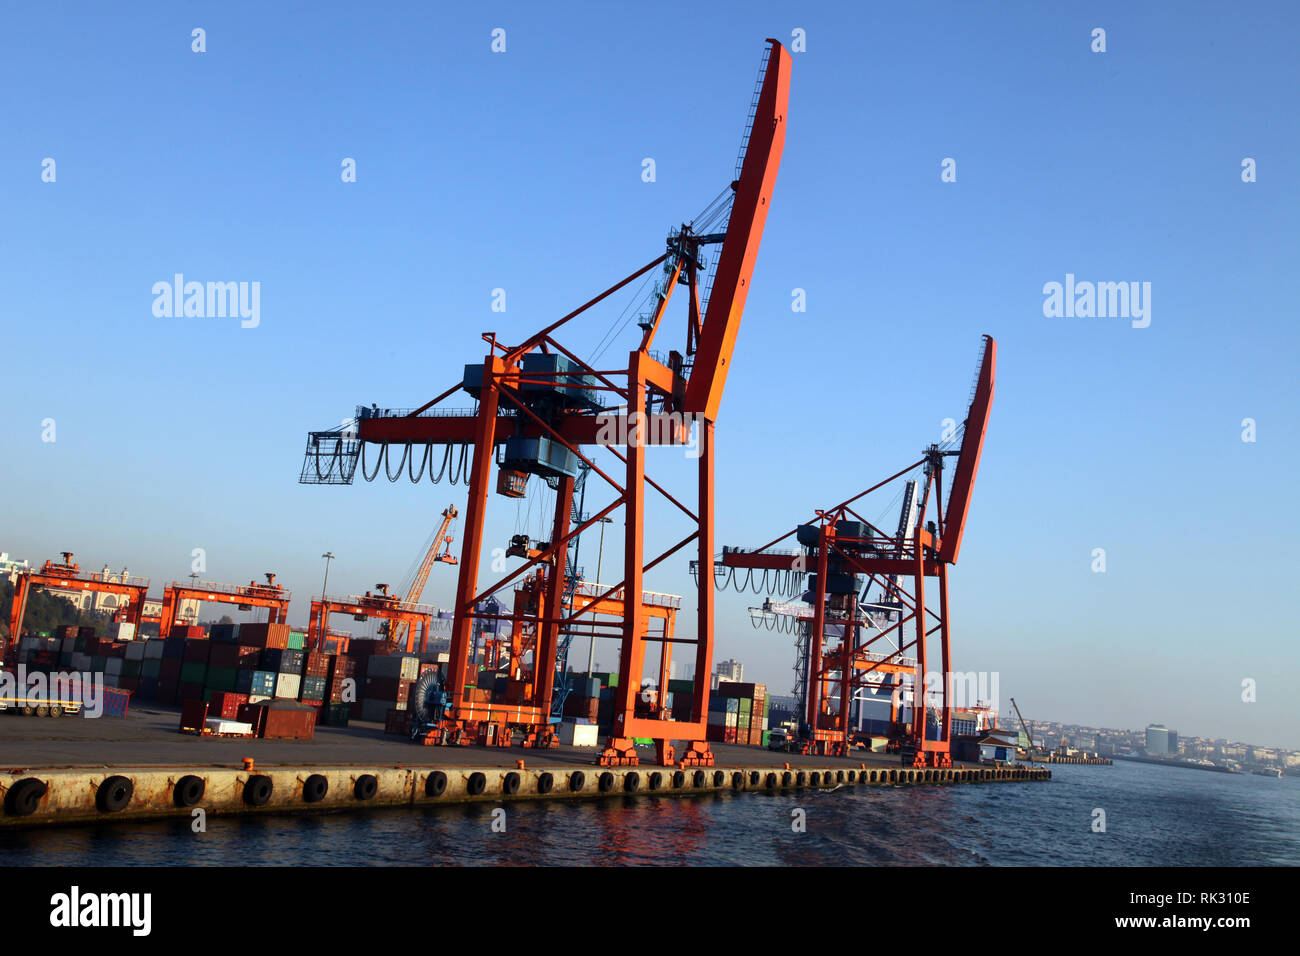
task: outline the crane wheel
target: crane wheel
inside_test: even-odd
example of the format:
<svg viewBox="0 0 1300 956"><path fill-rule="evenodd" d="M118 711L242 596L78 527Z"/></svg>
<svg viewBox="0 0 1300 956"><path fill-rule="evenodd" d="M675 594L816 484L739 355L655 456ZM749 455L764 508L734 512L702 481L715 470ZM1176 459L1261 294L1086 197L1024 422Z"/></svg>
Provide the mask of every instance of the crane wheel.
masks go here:
<svg viewBox="0 0 1300 956"><path fill-rule="evenodd" d="M445 773L441 771L435 771L426 778L425 787L426 796L434 798L439 797L446 791L448 781Z"/></svg>
<svg viewBox="0 0 1300 956"><path fill-rule="evenodd" d="M14 816L28 816L34 813L38 807L41 799L48 793L48 786L38 778L28 777L17 781L8 791L5 797L5 809L8 814Z"/></svg>
<svg viewBox="0 0 1300 956"><path fill-rule="evenodd" d="M248 805L257 807L266 805L270 801L273 791L273 781L268 775L257 774L249 777L243 788L243 799Z"/></svg>
<svg viewBox="0 0 1300 956"><path fill-rule="evenodd" d="M96 792L96 805L101 812L108 813L120 812L129 804L133 793L133 782L125 776L113 775L102 781Z"/></svg>
<svg viewBox="0 0 1300 956"><path fill-rule="evenodd" d="M470 776L467 782L467 791L470 795L475 796L481 795L486 789L486 778L484 774L480 772L474 772Z"/></svg>
<svg viewBox="0 0 1300 956"><path fill-rule="evenodd" d="M574 771L569 778L569 786L570 792L579 792L585 787L585 773L581 771Z"/></svg>
<svg viewBox="0 0 1300 956"><path fill-rule="evenodd" d="M362 801L367 801L373 799L377 794L379 785L377 777L372 774L363 774L355 781L353 789L355 798Z"/></svg>
<svg viewBox="0 0 1300 956"><path fill-rule="evenodd" d="M205 794L205 780L195 775L184 775L173 785L173 801L177 807L188 808L196 806Z"/></svg>
<svg viewBox="0 0 1300 956"><path fill-rule="evenodd" d="M302 793L304 801L308 803L320 802L326 795L328 791L328 780L322 774L312 774L303 782Z"/></svg>

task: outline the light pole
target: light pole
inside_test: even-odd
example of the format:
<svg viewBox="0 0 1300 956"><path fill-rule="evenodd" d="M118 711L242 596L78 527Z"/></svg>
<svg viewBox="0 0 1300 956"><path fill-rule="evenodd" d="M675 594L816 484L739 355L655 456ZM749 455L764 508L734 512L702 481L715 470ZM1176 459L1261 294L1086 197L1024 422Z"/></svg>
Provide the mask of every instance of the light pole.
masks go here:
<svg viewBox="0 0 1300 956"><path fill-rule="evenodd" d="M603 541L606 524L612 523L613 519L608 517L600 518L601 532L598 553L598 566L596 578L597 585L599 585L603 558ZM594 642L595 638L593 621L591 635L589 639L589 649L587 665L587 680L590 682L594 656ZM624 596L626 600L626 587Z"/></svg>
<svg viewBox="0 0 1300 956"><path fill-rule="evenodd" d="M329 566L331 559L332 561L335 557L332 552L326 552L321 556L325 561L325 567L324 580L322 590L322 599L324 600L327 595L327 590Z"/></svg>

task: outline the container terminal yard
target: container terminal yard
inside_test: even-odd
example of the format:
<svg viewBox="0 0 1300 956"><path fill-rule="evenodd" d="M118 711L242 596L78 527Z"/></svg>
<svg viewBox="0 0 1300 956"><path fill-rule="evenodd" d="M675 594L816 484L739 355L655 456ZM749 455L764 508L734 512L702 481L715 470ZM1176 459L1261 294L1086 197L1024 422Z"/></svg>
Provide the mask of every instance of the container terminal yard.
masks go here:
<svg viewBox="0 0 1300 956"><path fill-rule="evenodd" d="M953 641L947 581L959 555L993 400L997 345L984 335L964 419L953 436L863 491L811 514L760 548L714 546L715 428L786 137L791 56L778 41L768 40L752 97L734 177L699 215L670 232L664 251L558 320L512 346L486 332L458 381L410 410L361 405L342 428L309 432L299 483L329 486L378 477L461 481L469 487L463 507L450 506L410 588L396 595L383 583L361 595L313 597L305 631L287 624L291 593L270 573L245 585L169 582L156 615L145 613L149 581L82 571L71 552L17 574L4 661L18 715L1 722L3 824L21 825L180 814L199 804L214 812L246 813L461 801L794 788L1047 780L1050 770L1011 765L1016 755L987 706L960 712L949 696ZM799 635L795 720L786 728L770 727L767 688L763 684L711 683L716 589L742 585L768 594L750 617ZM560 343L565 324L634 281L657 274L625 365L577 358L590 343ZM490 582L480 575L493 546L484 529L491 494L519 501L531 484L554 492L544 540L516 534L505 553L518 563ZM122 603L106 633L70 625L44 636L24 631L25 608L38 588L116 594ZM581 536L620 511L624 533L614 581L594 581L578 563ZM618 642L617 670L578 672L568 658L575 636ZM649 469L647 448L681 447L694 473L689 496ZM439 563L456 569L455 601L448 617L419 601L427 578ZM258 611L265 621L204 626L180 613L195 602ZM680 596L649 590L646 576L670 559L692 570L695 590ZM897 523L882 529L864 517L863 500L882 491L902 498ZM333 615L382 622L377 639L358 640L331 627ZM655 554L645 531L684 524L676 544ZM888 716L866 726L860 718L867 698L887 704ZM70 673L104 682L96 699L64 680ZM693 664L693 680L672 678L675 647ZM669 307L677 291L684 316L669 322ZM944 677L934 692L922 687L932 671ZM446 627L446 651L435 646L434 631ZM668 348L663 342L674 325L684 334ZM453 555L450 525L463 520Z"/></svg>

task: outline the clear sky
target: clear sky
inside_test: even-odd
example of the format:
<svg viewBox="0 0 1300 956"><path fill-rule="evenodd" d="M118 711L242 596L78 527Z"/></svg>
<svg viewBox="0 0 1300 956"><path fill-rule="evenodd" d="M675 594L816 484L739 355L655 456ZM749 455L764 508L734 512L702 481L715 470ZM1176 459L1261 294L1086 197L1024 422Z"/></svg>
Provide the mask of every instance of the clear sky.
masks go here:
<svg viewBox="0 0 1300 956"><path fill-rule="evenodd" d="M1000 341L997 393L961 561L951 576L956 668L999 672L1002 698L1015 696L1028 717L1134 728L1159 721L1180 731L1297 748L1294 581L1298 244L1297 13L1293 4L787 4L751 2L667 11L632 5L221 4L9 5L0 34L0 258L4 415L0 417L0 549L37 563L67 548L86 566L127 566L161 584L189 575L192 549L205 548L208 580L242 582L273 569L296 593L294 620L321 584L322 551L337 553L329 590L355 592L402 577L447 504L464 505L464 488L385 482L340 488L297 484L306 431L336 425L359 403L414 407L443 390L483 354L482 330L518 341L661 253L667 230L698 212L729 180L764 38L807 38L793 58L787 146L718 425L717 544L758 545L919 457L947 417L962 418L982 332ZM190 280L260 282L260 320L155 317L152 286L180 272ZM792 638L752 630L742 597L719 601L716 658L736 657L779 694L791 685ZM1078 280L1150 283L1150 319L1045 317L1044 284ZM522 508L494 495L489 544L537 527ZM629 302L624 295L564 338L584 355ZM456 572L437 567L424 597L449 605ZM679 592L688 582L683 559L647 584ZM206 53L191 52L193 28L206 30ZM343 159L356 160L356 183L341 181ZM792 290L805 289L807 312L792 312ZM1257 702L1241 701L1244 679L1257 681ZM494 288L506 289L506 312L491 311ZM505 29L506 52L491 51L493 28ZM611 526L604 557L618 553L618 525ZM1254 159L1257 182L1242 182L1243 159ZM1105 548L1106 572L1093 572L1093 549Z"/></svg>

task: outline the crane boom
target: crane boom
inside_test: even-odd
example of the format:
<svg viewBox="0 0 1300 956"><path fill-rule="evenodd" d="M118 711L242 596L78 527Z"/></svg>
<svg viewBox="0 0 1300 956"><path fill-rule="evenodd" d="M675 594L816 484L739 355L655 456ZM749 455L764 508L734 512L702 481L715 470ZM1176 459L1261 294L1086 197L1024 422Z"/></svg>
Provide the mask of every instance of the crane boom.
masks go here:
<svg viewBox="0 0 1300 956"><path fill-rule="evenodd" d="M792 55L776 40L768 38L770 46L757 105L751 124L744 160L725 239L719 255L717 271L701 330L693 367L685 389L684 409L715 422L746 302L746 298L783 152Z"/></svg>
<svg viewBox="0 0 1300 956"><path fill-rule="evenodd" d="M458 515L458 511L453 504L442 512L442 522L427 551L404 599L405 604L415 605L419 603L434 563L438 562L456 564L458 559L450 553L450 545L453 539L447 535L451 523ZM403 619L396 622L390 639L399 645L404 640L410 623ZM445 544L446 548L441 550Z"/></svg>
<svg viewBox="0 0 1300 956"><path fill-rule="evenodd" d="M1030 729L1020 712L1014 698L1009 699L1016 713L1021 726L1025 733L1028 741L1027 752L1031 753L1036 749Z"/></svg>
<svg viewBox="0 0 1300 956"><path fill-rule="evenodd" d="M977 474L994 391L997 345L993 337L985 335L984 348L973 396L967 415L961 448L954 474L938 556L944 563L955 564L957 561L974 482Z"/></svg>

